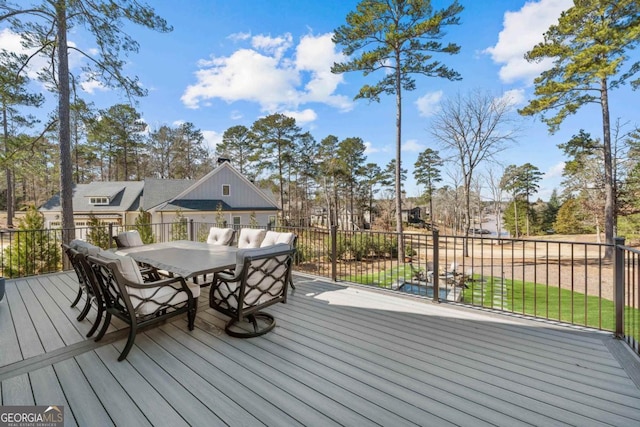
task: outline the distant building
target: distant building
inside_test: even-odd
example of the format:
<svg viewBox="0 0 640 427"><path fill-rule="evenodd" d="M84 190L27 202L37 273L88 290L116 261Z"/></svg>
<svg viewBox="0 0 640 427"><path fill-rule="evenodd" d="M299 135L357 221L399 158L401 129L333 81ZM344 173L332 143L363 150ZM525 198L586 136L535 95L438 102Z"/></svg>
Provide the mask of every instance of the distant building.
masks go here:
<svg viewBox="0 0 640 427"><path fill-rule="evenodd" d="M215 223L221 215L226 225L249 225L253 218L258 225L263 226L275 223L279 209L274 197L261 189L247 179L228 162L221 162L210 173L198 180L147 179L139 181L94 182L87 184L78 184L74 187L73 200L74 220L77 228L86 226L89 216L93 214L102 222L123 225L133 225L141 207L150 214L152 223L169 223L174 221L178 215L199 222ZM61 209L59 193L45 203L39 210L44 214L46 228L56 228L61 226Z"/></svg>

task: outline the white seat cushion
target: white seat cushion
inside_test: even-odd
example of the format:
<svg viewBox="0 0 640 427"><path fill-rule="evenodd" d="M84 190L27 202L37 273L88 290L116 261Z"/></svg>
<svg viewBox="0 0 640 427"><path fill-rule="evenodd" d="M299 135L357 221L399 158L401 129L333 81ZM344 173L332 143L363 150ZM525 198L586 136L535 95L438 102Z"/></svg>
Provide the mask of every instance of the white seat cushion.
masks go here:
<svg viewBox="0 0 640 427"><path fill-rule="evenodd" d="M207 244L220 245L230 245L234 234L234 230L229 228L225 228L211 227L207 240Z"/></svg>
<svg viewBox="0 0 640 427"><path fill-rule="evenodd" d="M238 241L238 248L259 248L266 234L266 230L260 229L256 229L244 228L240 230Z"/></svg>
<svg viewBox="0 0 640 427"><path fill-rule="evenodd" d="M124 278L134 283L142 284L144 281L137 262L129 256L118 255L109 251L102 251L96 255L96 257L106 262L115 262L116 266Z"/></svg>
<svg viewBox="0 0 640 427"><path fill-rule="evenodd" d="M156 287L149 287L141 289L127 286L126 288L137 315L145 315L154 313L164 303L169 303L175 305L187 300L188 296L186 292L179 292L175 287L179 286L177 282L171 285ZM106 251L101 251L96 257L108 262L113 261L125 279L138 284L144 284L140 270L137 263L132 257L119 255ZM191 282L187 281L187 284L194 298L200 297L200 286ZM153 300L142 302L149 298L153 298Z"/></svg>
<svg viewBox="0 0 640 427"><path fill-rule="evenodd" d="M267 231L265 236L263 240L260 245L260 247L272 246L276 244L283 243L287 244L291 246L293 243L295 237L294 233L287 232L283 232Z"/></svg>
<svg viewBox="0 0 640 427"><path fill-rule="evenodd" d="M87 255L91 255L92 256L98 254L101 250L101 248L85 241L79 240L74 240L68 245L73 249L80 253Z"/></svg>
<svg viewBox="0 0 640 427"><path fill-rule="evenodd" d="M140 246L144 245L144 244L138 231L136 230L131 230L125 232L119 233L116 238L118 242L121 247L131 247Z"/></svg>

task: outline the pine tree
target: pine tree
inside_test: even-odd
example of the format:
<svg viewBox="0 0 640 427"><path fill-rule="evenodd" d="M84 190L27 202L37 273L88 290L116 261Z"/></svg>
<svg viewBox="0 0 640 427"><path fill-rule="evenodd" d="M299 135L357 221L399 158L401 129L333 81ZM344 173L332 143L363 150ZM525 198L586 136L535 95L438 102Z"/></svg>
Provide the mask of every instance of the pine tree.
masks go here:
<svg viewBox="0 0 640 427"><path fill-rule="evenodd" d="M188 238L187 220L183 215L181 210L178 210L175 218L172 224L171 229L171 240L175 241L178 240L187 240Z"/></svg>
<svg viewBox="0 0 640 427"><path fill-rule="evenodd" d="M29 207L24 218L19 221L18 231L14 234L15 238L11 244L4 249L3 268L3 274L7 277L20 277L45 273L59 270L61 260L61 254L59 245L60 237L58 231L44 230L44 216L33 207Z"/></svg>
<svg viewBox="0 0 640 427"><path fill-rule="evenodd" d="M111 245L111 240L108 231L108 227L100 222L93 212L91 212L87 223L89 228L87 236L87 241L90 243L103 249L108 249Z"/></svg>
<svg viewBox="0 0 640 427"><path fill-rule="evenodd" d="M148 244L155 243L155 238L153 234L153 230L151 224L151 214L146 211L142 208L140 208L138 217L136 217L135 222L135 228L139 233L143 243Z"/></svg>
<svg viewBox="0 0 640 427"><path fill-rule="evenodd" d="M599 104L602 113L603 143L604 185L605 201L604 206L605 232L607 257L611 256L617 212L609 111L610 91L629 81L634 88L640 86L640 79L631 80L640 69L640 62L626 64L632 56L627 53L640 43L640 3L636 0L576 0L573 6L561 14L557 24L551 26L544 35L544 40L524 56L531 62L539 62L545 59L553 59L553 66L534 80L536 97L519 112L524 115L542 115L542 119L548 126L551 133L557 131L564 120L584 105ZM552 117L544 116L547 112L553 112Z"/></svg>
<svg viewBox="0 0 640 427"><path fill-rule="evenodd" d="M361 70L365 76L372 74L380 76L380 80L374 85L363 85L355 99L367 99L378 102L381 94L395 94L396 112L396 154L395 158L396 230L398 234L399 260L403 259L402 228L402 201L400 196L402 183L401 143L402 139L402 95L404 91L412 91L417 87L413 75L445 78L449 80L457 80L461 78L459 74L433 58L433 53L456 54L461 50L458 45L451 43L445 45L441 43L445 27L458 24L462 6L456 1L444 9L434 10L430 0L361 0L356 7L356 11L350 12L346 18L347 23L334 30L333 43L344 46L343 53L350 59L346 62L333 64L332 73L342 73Z"/></svg>

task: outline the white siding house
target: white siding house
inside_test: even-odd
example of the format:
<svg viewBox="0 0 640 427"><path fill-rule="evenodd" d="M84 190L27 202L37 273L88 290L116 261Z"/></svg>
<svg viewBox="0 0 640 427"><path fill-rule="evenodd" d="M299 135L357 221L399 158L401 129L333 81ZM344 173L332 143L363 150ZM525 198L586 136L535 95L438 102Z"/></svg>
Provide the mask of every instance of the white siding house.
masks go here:
<svg viewBox="0 0 640 427"><path fill-rule="evenodd" d="M264 192L241 174L228 162L223 162L200 180L181 180L147 179L140 181L97 182L75 185L73 196L74 216L77 228L85 226L90 215L96 215L104 224L133 225L141 208L150 213L152 223L172 223L178 215L199 222L216 223L220 217L228 225L253 225L266 226L270 223L275 223L279 209L277 204L272 196ZM46 228L56 228L61 226L61 209L59 195L55 195L41 207L40 211L44 214Z"/></svg>

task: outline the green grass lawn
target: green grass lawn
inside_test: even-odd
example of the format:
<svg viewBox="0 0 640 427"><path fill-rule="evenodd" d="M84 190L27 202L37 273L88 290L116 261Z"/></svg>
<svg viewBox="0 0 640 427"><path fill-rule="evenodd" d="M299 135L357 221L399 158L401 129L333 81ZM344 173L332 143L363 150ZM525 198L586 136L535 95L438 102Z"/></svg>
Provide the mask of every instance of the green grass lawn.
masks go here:
<svg viewBox="0 0 640 427"><path fill-rule="evenodd" d="M469 281L463 292L462 302L469 304L574 324L607 330L615 330L615 311L613 301L555 287L527 282L506 280L502 283L500 278L485 278L482 282L478 276L474 281ZM351 275L343 277L344 280L379 287L390 288L393 282L409 280L414 276L410 265L404 265L399 267L363 275ZM625 332L640 341L640 310L627 307L625 313Z"/></svg>
<svg viewBox="0 0 640 427"><path fill-rule="evenodd" d="M527 282L506 280L503 285L499 278L489 278L484 282L468 282L463 294L463 302L523 314L608 330L613 330L615 325L615 314L613 301L600 298L551 286L536 284Z"/></svg>
<svg viewBox="0 0 640 427"><path fill-rule="evenodd" d="M344 280L356 283L380 287L387 288L391 288L392 283L399 281L410 280L413 275L412 268L408 265L402 265L402 266L376 272L365 274L349 275L342 278Z"/></svg>

